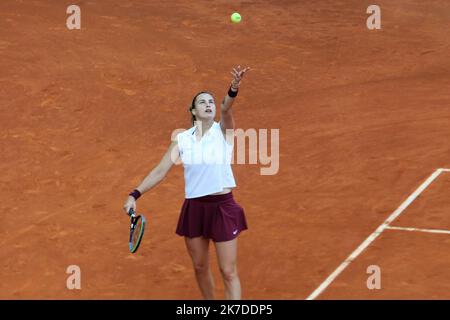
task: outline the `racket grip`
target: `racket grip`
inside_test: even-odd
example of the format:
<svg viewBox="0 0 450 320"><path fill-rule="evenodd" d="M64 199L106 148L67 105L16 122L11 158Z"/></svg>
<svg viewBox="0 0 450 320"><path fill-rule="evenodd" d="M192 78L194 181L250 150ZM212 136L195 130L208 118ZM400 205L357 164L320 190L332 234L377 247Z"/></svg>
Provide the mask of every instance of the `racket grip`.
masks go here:
<svg viewBox="0 0 450 320"><path fill-rule="evenodd" d="M133 208L130 208L128 212L128 215L131 217L135 216L135 212Z"/></svg>

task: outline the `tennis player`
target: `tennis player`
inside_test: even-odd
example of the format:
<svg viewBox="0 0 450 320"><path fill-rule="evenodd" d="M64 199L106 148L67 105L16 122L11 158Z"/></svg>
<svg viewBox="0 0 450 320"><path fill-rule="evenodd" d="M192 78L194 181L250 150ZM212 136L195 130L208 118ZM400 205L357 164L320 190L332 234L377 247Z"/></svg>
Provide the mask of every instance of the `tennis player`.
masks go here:
<svg viewBox="0 0 450 320"><path fill-rule="evenodd" d="M176 230L177 234L184 237L186 246L193 263L197 282L204 299L215 299L214 282L209 264L209 247L210 241L214 242L220 271L224 282L226 299L241 299L241 287L237 267L237 238L240 232L247 229L247 224L243 208L234 200L232 190L236 185L231 166L231 161L233 148L235 123L231 107L238 93L240 84L244 74L251 68L242 68L238 66L233 68L231 86L220 107L221 116L220 121L215 123L216 107L213 95L207 92L201 92L194 96L192 103L189 109L193 126L189 129L177 135L177 139L171 143L167 151L160 162L148 175L134 191L130 193L124 205L124 209L127 213L132 208L136 209L136 200L143 194L158 184L166 175L174 163L181 158L184 167L185 189L185 200L182 206Z"/></svg>

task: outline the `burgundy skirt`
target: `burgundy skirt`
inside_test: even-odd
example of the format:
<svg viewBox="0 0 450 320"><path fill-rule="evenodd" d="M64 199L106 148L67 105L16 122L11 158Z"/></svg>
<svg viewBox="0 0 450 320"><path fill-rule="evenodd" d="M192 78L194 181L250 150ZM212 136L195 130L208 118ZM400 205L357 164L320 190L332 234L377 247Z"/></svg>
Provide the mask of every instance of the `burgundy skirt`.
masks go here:
<svg viewBox="0 0 450 320"><path fill-rule="evenodd" d="M191 238L203 236L203 237L212 239L215 242L229 241L237 237L240 232L248 228L243 208L235 202L232 192L219 195L209 195L201 197L189 199L185 199L180 214L176 231L176 234Z"/></svg>

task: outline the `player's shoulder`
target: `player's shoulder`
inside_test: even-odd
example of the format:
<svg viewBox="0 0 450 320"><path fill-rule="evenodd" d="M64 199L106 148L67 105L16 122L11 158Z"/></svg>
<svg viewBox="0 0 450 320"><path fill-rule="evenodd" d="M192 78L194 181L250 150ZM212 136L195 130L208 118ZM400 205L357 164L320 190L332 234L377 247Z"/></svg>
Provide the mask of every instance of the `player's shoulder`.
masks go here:
<svg viewBox="0 0 450 320"><path fill-rule="evenodd" d="M195 126L192 127L188 129L183 130L179 130L175 135L175 141L179 141L181 139L185 139L191 136L193 133L195 129Z"/></svg>
<svg viewBox="0 0 450 320"><path fill-rule="evenodd" d="M213 124L213 128L217 131L222 131L222 127L220 121L215 121Z"/></svg>
<svg viewBox="0 0 450 320"><path fill-rule="evenodd" d="M187 129L179 134L182 134L184 136L189 136L193 135L194 131L195 133L196 127L197 126L192 126L191 128Z"/></svg>

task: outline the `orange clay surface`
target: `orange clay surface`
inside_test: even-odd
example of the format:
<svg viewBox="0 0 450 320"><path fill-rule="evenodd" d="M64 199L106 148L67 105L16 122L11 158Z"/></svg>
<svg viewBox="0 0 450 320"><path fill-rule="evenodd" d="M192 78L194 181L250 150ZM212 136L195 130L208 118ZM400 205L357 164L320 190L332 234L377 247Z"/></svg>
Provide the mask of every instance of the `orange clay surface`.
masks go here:
<svg viewBox="0 0 450 320"><path fill-rule="evenodd" d="M149 223L141 247L136 255L128 253L129 220L122 210L124 200L161 158L169 144L173 129L190 127L187 108L194 94L201 90L213 91L218 105L228 89L232 65L250 66L234 108L237 128L280 129L280 167L277 175L260 176L261 165L233 165L237 185L233 195L246 211L249 227L239 238L238 264L244 299L304 299L437 168L450 168L450 36L450 5L449 1L381 0L382 30L366 29L367 7L373 3L365 0L271 1L171 1L77 1L81 8L82 29L70 31L66 28L66 3L55 0L0 1L0 299L201 299L183 239L174 233L184 195L182 166L175 166L162 183L138 200L138 211L146 214ZM426 298L450 299L450 235L387 230L338 277L318 299L371 298ZM450 229L450 204L449 189L450 173L443 173L392 225L420 228ZM380 265L382 273L382 291L369 291L365 286L367 265ZM66 289L66 269L70 264L81 267L81 290ZM223 288L212 246L211 261L219 298L223 298ZM241 24L232 24L228 18L235 10L243 16Z"/></svg>

